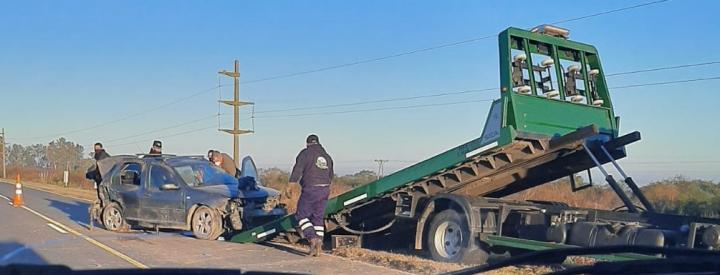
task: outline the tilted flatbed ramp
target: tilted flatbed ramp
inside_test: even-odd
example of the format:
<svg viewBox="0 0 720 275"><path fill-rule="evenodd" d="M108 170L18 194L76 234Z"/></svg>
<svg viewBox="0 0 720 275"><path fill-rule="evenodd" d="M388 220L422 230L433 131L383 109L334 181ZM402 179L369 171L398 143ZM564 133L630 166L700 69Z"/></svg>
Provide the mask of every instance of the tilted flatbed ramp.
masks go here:
<svg viewBox="0 0 720 275"><path fill-rule="evenodd" d="M350 206L371 200L426 177L465 162L472 156L497 147L497 131L487 131L481 137L459 146L421 162L379 179L366 185L358 187L333 198L329 199L325 213L326 217L336 213ZM231 240L235 242L254 242L261 241L277 233L286 231L297 225L295 218L292 214L282 218L244 232L234 236ZM497 129L499 125L497 121L498 115L493 122L491 116L486 123L493 125ZM498 109L500 104L494 104Z"/></svg>
<svg viewBox="0 0 720 275"><path fill-rule="evenodd" d="M417 204L422 198L442 193L450 193L472 196L501 197L594 167L596 163L582 150L586 148L597 153L603 147L613 159L625 157L624 145L639 140L639 133L634 133L618 139L618 124L613 109L597 51L593 46L561 38L510 27L499 35L501 85L499 89L501 97L493 102L480 137L363 186L358 187L329 200L325 213L329 231L342 227L350 223L352 211L362 208L379 208L372 203L390 198L397 202L396 216L416 218L417 213L402 213L403 204ZM278 233L292 229L296 224L294 216L290 215L235 235L231 240L235 242L253 242L262 241ZM557 81L558 88L551 91L553 80L544 74L556 73L573 79L571 87L569 81ZM534 66L532 58L547 58L545 67ZM552 64L569 63L581 69L561 68ZM611 161L609 157L602 156L596 161L603 163ZM575 86L574 79L585 80L582 85Z"/></svg>

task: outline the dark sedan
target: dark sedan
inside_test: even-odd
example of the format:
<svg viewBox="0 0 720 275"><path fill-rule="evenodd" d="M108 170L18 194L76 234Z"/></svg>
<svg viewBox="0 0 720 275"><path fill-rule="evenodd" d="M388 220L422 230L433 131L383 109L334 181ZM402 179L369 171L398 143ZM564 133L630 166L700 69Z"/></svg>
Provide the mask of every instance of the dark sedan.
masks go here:
<svg viewBox="0 0 720 275"><path fill-rule="evenodd" d="M99 187L101 199L94 205L97 216L106 229L113 231L124 231L133 226L154 229L163 228L191 230L198 239L216 239L224 233L231 231L240 231L287 214L284 205L279 204L279 192L273 189L261 186L258 181L255 164L249 156L243 159L237 178L229 174L200 157L183 157L163 155L159 156L145 155L147 156L116 156L100 161L99 165L103 180Z"/></svg>

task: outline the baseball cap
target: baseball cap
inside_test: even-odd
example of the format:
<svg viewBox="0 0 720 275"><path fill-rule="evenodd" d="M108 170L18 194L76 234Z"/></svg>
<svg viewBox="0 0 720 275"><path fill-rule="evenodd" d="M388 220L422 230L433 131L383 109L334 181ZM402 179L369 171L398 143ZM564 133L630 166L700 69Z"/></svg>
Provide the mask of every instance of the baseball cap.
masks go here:
<svg viewBox="0 0 720 275"><path fill-rule="evenodd" d="M309 135L306 139L306 143L319 143L319 139L317 135L313 134Z"/></svg>

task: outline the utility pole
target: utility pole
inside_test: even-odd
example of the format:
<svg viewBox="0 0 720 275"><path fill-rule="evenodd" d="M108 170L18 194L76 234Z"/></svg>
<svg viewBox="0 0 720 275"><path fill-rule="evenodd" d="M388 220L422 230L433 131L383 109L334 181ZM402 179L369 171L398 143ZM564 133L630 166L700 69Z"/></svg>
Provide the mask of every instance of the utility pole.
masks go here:
<svg viewBox="0 0 720 275"><path fill-rule="evenodd" d="M2 178L6 178L6 152L5 147L6 149L5 140L5 135L4 128L2 128L2 130L0 133L1 137L0 135L0 151L2 155Z"/></svg>
<svg viewBox="0 0 720 275"><path fill-rule="evenodd" d="M379 180L382 176L383 178L384 168L384 163L386 163L390 160L375 159L377 160L373 160L378 163L378 178Z"/></svg>
<svg viewBox="0 0 720 275"><path fill-rule="evenodd" d="M228 129L219 129L219 130L233 135L233 158L234 158L236 167L239 167L240 158L239 147L239 135L255 132L251 130L245 130L239 129L239 108L242 106L255 104L251 102L243 102L239 100L239 61L235 59L234 64L234 72L229 72L225 70L218 72L219 74L231 77L234 79L234 100L231 101L227 100L222 100L218 101L227 105L233 106L234 112L234 122L232 130Z"/></svg>

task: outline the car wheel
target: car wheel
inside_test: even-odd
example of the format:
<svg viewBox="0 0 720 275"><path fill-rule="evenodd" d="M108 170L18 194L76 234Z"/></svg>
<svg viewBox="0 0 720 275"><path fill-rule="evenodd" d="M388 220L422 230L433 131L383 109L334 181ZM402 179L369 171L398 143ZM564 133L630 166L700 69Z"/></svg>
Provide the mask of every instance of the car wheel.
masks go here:
<svg viewBox="0 0 720 275"><path fill-rule="evenodd" d="M103 209L102 214L102 221L103 225L107 230L117 232L122 232L126 231L129 227L125 220L124 215L121 209L118 204L113 202L109 204Z"/></svg>
<svg viewBox="0 0 720 275"><path fill-rule="evenodd" d="M435 215L430 225L430 229L427 241L427 246L431 255L434 260L446 262L484 264L490 255L483 249L477 246L473 237L470 232L466 219L455 210L449 209L441 212Z"/></svg>
<svg viewBox="0 0 720 275"><path fill-rule="evenodd" d="M215 210L210 208L206 206L200 206L194 213L191 221L192 231L195 237L199 239L209 240L213 240L218 238L223 232L222 225L222 221L220 220L220 216Z"/></svg>

